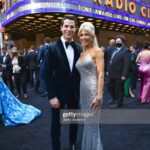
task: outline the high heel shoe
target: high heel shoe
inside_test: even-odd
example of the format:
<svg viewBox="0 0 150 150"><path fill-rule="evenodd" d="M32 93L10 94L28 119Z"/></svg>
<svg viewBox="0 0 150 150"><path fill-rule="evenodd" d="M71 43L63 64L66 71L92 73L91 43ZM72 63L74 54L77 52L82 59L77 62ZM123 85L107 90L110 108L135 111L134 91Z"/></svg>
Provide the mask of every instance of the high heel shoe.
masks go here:
<svg viewBox="0 0 150 150"><path fill-rule="evenodd" d="M130 87L129 89L129 93L132 98L136 97L135 96L132 91Z"/></svg>

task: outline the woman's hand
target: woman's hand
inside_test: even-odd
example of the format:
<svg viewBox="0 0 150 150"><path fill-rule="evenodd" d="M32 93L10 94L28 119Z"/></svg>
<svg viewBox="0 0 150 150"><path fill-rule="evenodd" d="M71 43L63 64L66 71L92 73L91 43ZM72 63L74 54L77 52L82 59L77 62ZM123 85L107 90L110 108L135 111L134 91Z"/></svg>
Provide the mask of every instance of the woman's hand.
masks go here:
<svg viewBox="0 0 150 150"><path fill-rule="evenodd" d="M101 108L101 100L99 100L95 98L91 104L92 105L90 105L94 112L95 111L96 111Z"/></svg>

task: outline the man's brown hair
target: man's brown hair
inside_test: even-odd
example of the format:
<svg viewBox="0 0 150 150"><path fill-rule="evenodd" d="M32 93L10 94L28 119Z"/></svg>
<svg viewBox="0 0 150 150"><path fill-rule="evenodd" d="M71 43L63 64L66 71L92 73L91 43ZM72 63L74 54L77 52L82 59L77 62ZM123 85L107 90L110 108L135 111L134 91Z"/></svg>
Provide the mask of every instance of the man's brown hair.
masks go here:
<svg viewBox="0 0 150 150"><path fill-rule="evenodd" d="M62 27L64 23L64 21L68 19L69 20L73 20L75 23L75 27L77 27L77 21L75 17L76 16L72 16L68 15L69 16L66 16L62 19L61 24Z"/></svg>

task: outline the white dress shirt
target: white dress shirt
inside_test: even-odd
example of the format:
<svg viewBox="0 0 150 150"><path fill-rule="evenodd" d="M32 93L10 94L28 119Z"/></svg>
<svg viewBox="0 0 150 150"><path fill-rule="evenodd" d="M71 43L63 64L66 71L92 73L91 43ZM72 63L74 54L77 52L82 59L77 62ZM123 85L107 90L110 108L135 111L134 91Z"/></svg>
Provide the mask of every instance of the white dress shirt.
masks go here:
<svg viewBox="0 0 150 150"><path fill-rule="evenodd" d="M69 64L69 65L71 72L73 68L74 56L74 50L72 46L70 45L66 48L65 42L67 42L63 37L62 35L61 40L62 42L67 56Z"/></svg>
<svg viewBox="0 0 150 150"><path fill-rule="evenodd" d="M3 58L3 63L5 63L6 58L8 54L9 53L6 53Z"/></svg>

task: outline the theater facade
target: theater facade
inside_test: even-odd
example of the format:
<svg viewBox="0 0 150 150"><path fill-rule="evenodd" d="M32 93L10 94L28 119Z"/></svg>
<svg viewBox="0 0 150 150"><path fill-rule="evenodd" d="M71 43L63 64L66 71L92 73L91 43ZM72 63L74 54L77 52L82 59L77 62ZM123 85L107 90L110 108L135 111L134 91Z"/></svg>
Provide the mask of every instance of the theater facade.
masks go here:
<svg viewBox="0 0 150 150"><path fill-rule="evenodd" d="M76 16L78 22L78 26L83 22L87 21L93 23L95 27L98 40L101 46L106 46L108 43L108 38L114 36L118 34L123 34L126 36L128 45L135 44L140 47L145 40L150 40L150 4L149 0L87 0L18 0L14 1L8 0L5 4L6 11L5 14L5 20L2 25L5 29L5 34L8 35L8 40L15 41L16 45L20 48L28 47L32 44L39 46L43 41L44 37L48 35L54 40L61 35L60 28L60 22L62 18L66 15L72 15Z"/></svg>

